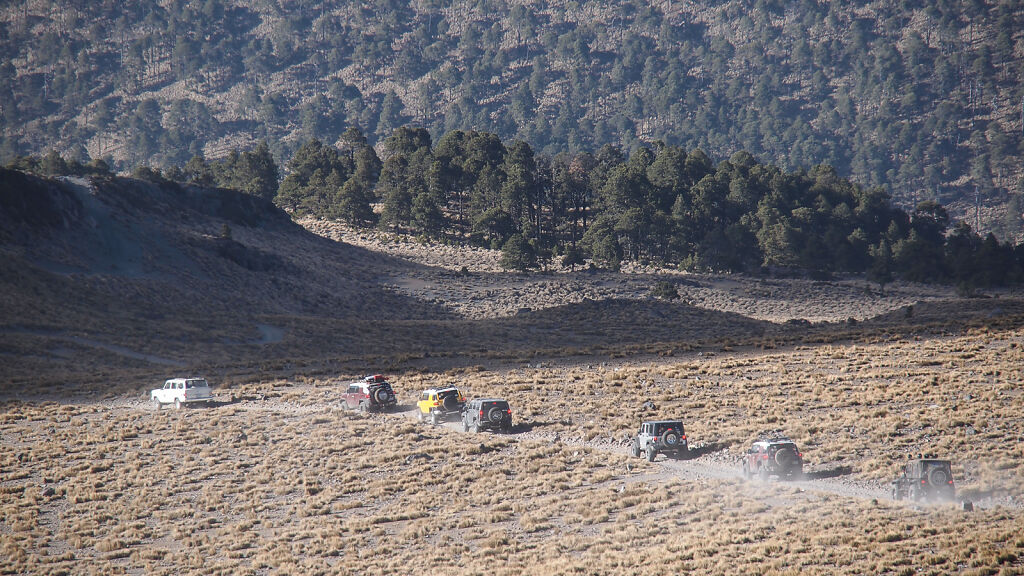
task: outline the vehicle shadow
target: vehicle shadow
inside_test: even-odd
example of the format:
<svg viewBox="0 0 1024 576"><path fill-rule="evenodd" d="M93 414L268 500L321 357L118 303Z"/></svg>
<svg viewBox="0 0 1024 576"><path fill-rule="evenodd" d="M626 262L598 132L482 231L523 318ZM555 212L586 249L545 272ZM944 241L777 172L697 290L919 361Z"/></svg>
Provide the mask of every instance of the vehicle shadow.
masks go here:
<svg viewBox="0 0 1024 576"><path fill-rule="evenodd" d="M535 430L541 428L553 425L553 422L541 421L531 421L527 422L517 422L511 427L510 434L518 434L530 432Z"/></svg>
<svg viewBox="0 0 1024 576"><path fill-rule="evenodd" d="M218 398L208 403L209 406L213 407L226 406L246 402L263 402L273 398L270 395L262 393L254 393L252 394L232 395L228 398Z"/></svg>
<svg viewBox="0 0 1024 576"><path fill-rule="evenodd" d="M804 473L804 479L811 480L833 478L851 474L853 470L851 466L844 465L822 470L817 470Z"/></svg>
<svg viewBox="0 0 1024 576"><path fill-rule="evenodd" d="M704 443L696 447L690 447L688 451L688 459L697 458L709 454L721 451L728 447L728 444L719 442L707 442L709 443Z"/></svg>

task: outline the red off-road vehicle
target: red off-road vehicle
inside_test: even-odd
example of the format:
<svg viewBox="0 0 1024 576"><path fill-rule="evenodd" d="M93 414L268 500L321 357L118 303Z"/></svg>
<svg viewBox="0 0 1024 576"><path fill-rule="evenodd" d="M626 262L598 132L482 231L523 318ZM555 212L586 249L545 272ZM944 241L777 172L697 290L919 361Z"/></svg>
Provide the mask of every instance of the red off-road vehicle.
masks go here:
<svg viewBox="0 0 1024 576"><path fill-rule="evenodd" d="M395 407L397 403L397 398L390 384L384 376L380 374L365 377L362 381L351 383L344 395L344 406L348 409L355 409L361 411L386 411Z"/></svg>
<svg viewBox="0 0 1024 576"><path fill-rule="evenodd" d="M793 441L785 437L776 437L755 441L743 458L743 474L745 478L759 477L765 479L774 476L781 478L797 479L803 476L803 462L802 455Z"/></svg>

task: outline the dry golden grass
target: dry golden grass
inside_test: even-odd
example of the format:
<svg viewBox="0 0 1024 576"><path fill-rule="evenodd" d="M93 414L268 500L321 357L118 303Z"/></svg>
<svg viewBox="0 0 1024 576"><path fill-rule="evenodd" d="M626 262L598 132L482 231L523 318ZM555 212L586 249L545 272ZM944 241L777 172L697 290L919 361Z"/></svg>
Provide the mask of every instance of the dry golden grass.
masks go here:
<svg viewBox="0 0 1024 576"><path fill-rule="evenodd" d="M632 573L795 574L799 572L853 574L1024 574L1024 512L1005 498L969 514L949 505L922 508L811 491L787 484L752 485L733 478L685 477L659 463L628 459L618 445L640 417L682 417L693 443L713 442L730 449L710 457L727 459L765 428L789 432L817 467L849 466L857 482L885 481L907 452L935 452L956 457L959 484L974 497L1024 495L1021 378L1024 331L984 332L957 338L876 344L806 346L784 352L743 351L680 359L407 373L394 379L402 400L409 403L420 388L454 380L472 396L507 396L527 434L469 436L447 428L428 427L399 415L365 416L337 409L342 380L251 384L217 392L229 403L207 409L153 412L134 399L77 404L7 402L0 409L0 573L295 574L399 573L504 574L628 574ZM655 403L654 411L639 410L645 399Z"/></svg>
<svg viewBox="0 0 1024 576"><path fill-rule="evenodd" d="M563 439L617 443L644 417L683 418L692 443L713 443L735 454L762 432L782 431L797 441L816 470L850 467L856 476L868 480L888 480L909 454L930 453L953 458L968 495L1024 494L1024 398L1019 383L1024 380L1024 330L1001 333L980 332L968 337L875 344L804 346L785 352L747 352L692 357L684 362L625 362L515 369L497 372L474 368L441 374L410 375L401 382L413 391L448 381L462 382L472 396L504 395L511 398L518 416L532 422L538 430L560 434ZM643 409L646 401L654 402L655 410Z"/></svg>

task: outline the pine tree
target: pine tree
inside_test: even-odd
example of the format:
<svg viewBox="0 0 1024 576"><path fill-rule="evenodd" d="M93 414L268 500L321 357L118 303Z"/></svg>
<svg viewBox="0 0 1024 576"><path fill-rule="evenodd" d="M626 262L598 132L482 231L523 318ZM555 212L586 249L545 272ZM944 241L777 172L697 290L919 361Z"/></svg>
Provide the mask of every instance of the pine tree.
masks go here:
<svg viewBox="0 0 1024 576"><path fill-rule="evenodd" d="M526 240L521 234L514 234L502 245L500 264L503 268L517 270L524 272L536 266L537 257L533 247Z"/></svg>

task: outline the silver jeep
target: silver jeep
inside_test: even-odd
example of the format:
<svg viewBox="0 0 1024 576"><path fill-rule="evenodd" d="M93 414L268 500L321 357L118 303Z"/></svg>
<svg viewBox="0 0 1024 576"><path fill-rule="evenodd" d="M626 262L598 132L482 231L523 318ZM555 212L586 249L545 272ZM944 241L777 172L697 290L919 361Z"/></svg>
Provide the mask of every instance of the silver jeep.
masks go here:
<svg viewBox="0 0 1024 576"><path fill-rule="evenodd" d="M673 420L664 420L662 421L648 421L642 422L636 435L631 442L631 452L634 457L646 456L648 461L653 461L659 453L664 453L671 458L680 459L686 458L689 454L686 435L681 421Z"/></svg>

